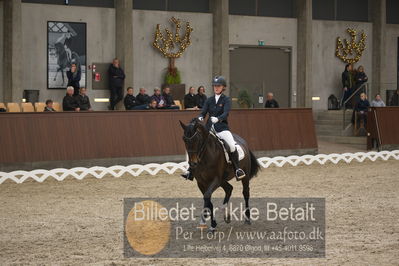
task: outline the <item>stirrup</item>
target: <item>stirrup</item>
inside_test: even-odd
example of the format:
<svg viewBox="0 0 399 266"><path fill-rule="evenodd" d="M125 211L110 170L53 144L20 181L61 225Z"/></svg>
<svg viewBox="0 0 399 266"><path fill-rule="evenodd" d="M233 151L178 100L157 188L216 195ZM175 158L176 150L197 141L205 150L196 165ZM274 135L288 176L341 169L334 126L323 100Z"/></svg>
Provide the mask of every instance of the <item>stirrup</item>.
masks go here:
<svg viewBox="0 0 399 266"><path fill-rule="evenodd" d="M243 177L244 179L246 175L245 172L240 168L238 168L235 172L236 180L239 181L243 179Z"/></svg>

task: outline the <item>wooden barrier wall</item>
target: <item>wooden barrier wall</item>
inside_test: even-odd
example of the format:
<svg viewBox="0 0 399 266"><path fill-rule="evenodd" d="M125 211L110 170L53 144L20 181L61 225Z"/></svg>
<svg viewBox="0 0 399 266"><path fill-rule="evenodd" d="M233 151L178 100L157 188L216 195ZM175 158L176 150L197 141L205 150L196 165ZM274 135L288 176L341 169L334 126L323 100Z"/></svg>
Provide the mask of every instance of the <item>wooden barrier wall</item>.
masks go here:
<svg viewBox="0 0 399 266"><path fill-rule="evenodd" d="M373 141L376 141L381 149L393 149L399 147L399 107L374 107L369 109L368 115L367 130L369 133L367 139L367 146L368 150L373 149L372 145Z"/></svg>
<svg viewBox="0 0 399 266"><path fill-rule="evenodd" d="M195 111L183 111L162 110L156 111L69 112L51 113L0 113L0 163L12 163L75 160L107 158L118 158L152 156L182 155L185 151L182 136L182 130L178 122L180 120L187 124L193 117L198 116L199 112ZM312 109L256 109L254 110L232 110L229 119L230 126L232 131L242 136L249 144L251 149L255 151L317 149L317 143L312 113Z"/></svg>

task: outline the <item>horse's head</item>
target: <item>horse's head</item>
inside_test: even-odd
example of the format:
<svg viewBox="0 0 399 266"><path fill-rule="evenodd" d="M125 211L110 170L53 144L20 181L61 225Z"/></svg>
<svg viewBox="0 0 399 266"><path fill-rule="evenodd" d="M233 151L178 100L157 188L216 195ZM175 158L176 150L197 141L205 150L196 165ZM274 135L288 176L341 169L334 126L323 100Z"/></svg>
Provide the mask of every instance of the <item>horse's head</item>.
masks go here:
<svg viewBox="0 0 399 266"><path fill-rule="evenodd" d="M179 120L180 124L184 131L183 138L189 158L189 164L191 168L195 168L199 163L202 157L203 152L204 153L206 141L209 134L209 132L201 122L196 118L187 125L180 121Z"/></svg>

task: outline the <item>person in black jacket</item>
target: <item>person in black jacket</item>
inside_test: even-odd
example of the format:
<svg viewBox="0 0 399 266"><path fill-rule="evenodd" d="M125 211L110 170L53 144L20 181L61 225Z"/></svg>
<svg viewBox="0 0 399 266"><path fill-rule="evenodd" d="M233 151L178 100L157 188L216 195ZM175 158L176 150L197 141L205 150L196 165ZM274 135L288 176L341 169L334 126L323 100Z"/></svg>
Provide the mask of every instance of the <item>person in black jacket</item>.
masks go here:
<svg viewBox="0 0 399 266"><path fill-rule="evenodd" d="M215 95L213 97L209 97L205 103L200 115L198 118L201 122L208 113L209 116L206 125L208 129L214 128L218 137L224 140L227 144L227 148L229 152L230 159L234 168L235 172L236 179L239 181L245 177L245 173L239 166L239 157L238 152L235 145L235 141L232 134L229 129L227 118L228 118L232 103L231 98L223 94L226 86L226 82L223 76L218 76L213 79L212 83ZM186 179L193 180L193 178L190 167L187 172L181 175Z"/></svg>
<svg viewBox="0 0 399 266"><path fill-rule="evenodd" d="M196 98L197 98L198 108L202 108L204 105L207 99L207 96L205 94L205 90L204 86L199 86L201 87L198 87Z"/></svg>
<svg viewBox="0 0 399 266"><path fill-rule="evenodd" d="M125 77L125 74L123 70L120 66L120 61L116 58L115 58L109 68L109 73L110 91L111 89L110 96L110 110L114 110L117 103L121 101L123 98L123 85Z"/></svg>
<svg viewBox="0 0 399 266"><path fill-rule="evenodd" d="M81 75L81 70L77 68L77 66L74 62L72 65L71 63L71 68L67 73L68 82L67 86L72 86L74 89L74 96L78 95L79 94Z"/></svg>
<svg viewBox="0 0 399 266"><path fill-rule="evenodd" d="M163 90L163 94L162 95L165 101L165 103L163 109L179 109L179 106L175 105L173 98L170 92L170 88L169 87L165 87Z"/></svg>
<svg viewBox="0 0 399 266"><path fill-rule="evenodd" d="M273 93L269 92L266 97L265 108L279 108L279 104L278 103L274 98L274 97Z"/></svg>
<svg viewBox="0 0 399 266"><path fill-rule="evenodd" d="M146 89L144 88L140 88L139 92L136 96L136 100L138 105L148 105L150 103L151 99L151 97L147 94L146 93Z"/></svg>
<svg viewBox="0 0 399 266"><path fill-rule="evenodd" d="M76 96L75 97L78 105L80 109L80 111L92 111L92 110L89 98L86 93L86 88L81 88L80 90L80 94Z"/></svg>
<svg viewBox="0 0 399 266"><path fill-rule="evenodd" d="M190 87L189 89L189 93L185 95L184 100L184 108L188 110L199 110L198 105L197 99L198 101L198 99L196 95L195 94L195 89L194 87Z"/></svg>
<svg viewBox="0 0 399 266"><path fill-rule="evenodd" d="M53 101L51 99L47 99L45 103L46 105L43 111L44 112L56 112L56 111L53 107Z"/></svg>
<svg viewBox="0 0 399 266"><path fill-rule="evenodd" d="M356 122L354 116L356 111L358 118L358 122L360 125L360 121L364 121L364 126L366 129L367 121L367 117L368 109L370 106L370 104L365 93L361 93L360 95L360 99L356 104L354 108L352 119L352 123Z"/></svg>
<svg viewBox="0 0 399 266"><path fill-rule="evenodd" d="M75 97L73 96L74 90L75 89L71 86L70 86L68 87L67 88L67 92L63 99L63 111L80 111L80 109L77 102Z"/></svg>
<svg viewBox="0 0 399 266"><path fill-rule="evenodd" d="M128 87L127 89L127 93L124 99L124 105L126 110L133 110L137 105L136 97L133 94L133 89L132 87Z"/></svg>
<svg viewBox="0 0 399 266"><path fill-rule="evenodd" d="M348 99L353 92L354 83L353 80L353 75L352 71L353 69L351 64L347 64L345 67L345 69L341 76L342 80L343 92L343 96L341 105ZM348 108L352 108L352 104L351 101L349 101L346 107Z"/></svg>
<svg viewBox="0 0 399 266"><path fill-rule="evenodd" d="M397 89L395 93L391 96L389 103L390 106L399 106L399 89Z"/></svg>

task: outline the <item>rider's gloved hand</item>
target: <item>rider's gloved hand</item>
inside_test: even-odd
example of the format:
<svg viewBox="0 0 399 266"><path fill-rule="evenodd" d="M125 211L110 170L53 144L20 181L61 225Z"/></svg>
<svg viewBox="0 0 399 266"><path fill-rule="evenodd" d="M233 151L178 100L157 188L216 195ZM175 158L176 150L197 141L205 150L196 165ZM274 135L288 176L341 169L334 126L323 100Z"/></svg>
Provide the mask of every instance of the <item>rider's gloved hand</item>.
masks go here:
<svg viewBox="0 0 399 266"><path fill-rule="evenodd" d="M198 116L198 120L202 122L204 119L201 115L199 118Z"/></svg>
<svg viewBox="0 0 399 266"><path fill-rule="evenodd" d="M217 123L219 121L217 117L211 117L211 120L213 124Z"/></svg>

